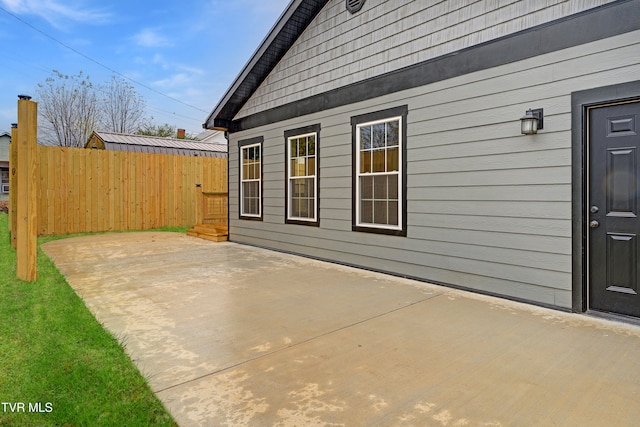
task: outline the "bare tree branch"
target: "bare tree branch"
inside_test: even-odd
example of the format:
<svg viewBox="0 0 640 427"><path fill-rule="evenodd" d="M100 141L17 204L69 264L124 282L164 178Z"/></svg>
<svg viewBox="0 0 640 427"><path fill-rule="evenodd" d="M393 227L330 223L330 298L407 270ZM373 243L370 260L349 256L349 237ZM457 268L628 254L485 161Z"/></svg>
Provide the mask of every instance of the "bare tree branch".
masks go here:
<svg viewBox="0 0 640 427"><path fill-rule="evenodd" d="M38 85L37 93L39 105L39 113L42 119L41 133L43 142L52 145L57 145L67 147L83 147L98 122L100 114L95 90L88 76L84 76L82 72L75 76L64 75L54 69L52 77L47 78L45 82Z"/></svg>
<svg viewBox="0 0 640 427"><path fill-rule="evenodd" d="M135 88L119 77L113 76L110 82L95 87L88 77L81 72L75 76L67 76L54 69L51 77L47 78L44 83L39 84L36 91L39 103L40 125L40 143L47 145L57 145L67 147L84 147L92 131L99 130L121 133L133 133L145 125L145 100L136 93Z"/></svg>
<svg viewBox="0 0 640 427"><path fill-rule="evenodd" d="M113 75L110 82L101 86L102 98L102 117L101 130L120 133L133 133L139 129L144 123L145 107L145 101L136 93L135 88L128 83L123 79Z"/></svg>

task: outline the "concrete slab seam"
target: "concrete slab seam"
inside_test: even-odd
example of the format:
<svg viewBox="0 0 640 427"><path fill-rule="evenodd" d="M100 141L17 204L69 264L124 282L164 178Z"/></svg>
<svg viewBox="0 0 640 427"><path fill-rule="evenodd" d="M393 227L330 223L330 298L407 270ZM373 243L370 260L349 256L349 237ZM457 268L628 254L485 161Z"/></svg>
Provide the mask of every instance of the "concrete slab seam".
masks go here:
<svg viewBox="0 0 640 427"><path fill-rule="evenodd" d="M443 294L435 294L417 301L393 309L341 327L298 342L286 346L237 363L180 383L175 384L155 391L156 395L157 394L212 376L232 370L240 366L257 361L278 353L313 341L330 335L368 322L394 313L414 306L434 299L443 296Z"/></svg>

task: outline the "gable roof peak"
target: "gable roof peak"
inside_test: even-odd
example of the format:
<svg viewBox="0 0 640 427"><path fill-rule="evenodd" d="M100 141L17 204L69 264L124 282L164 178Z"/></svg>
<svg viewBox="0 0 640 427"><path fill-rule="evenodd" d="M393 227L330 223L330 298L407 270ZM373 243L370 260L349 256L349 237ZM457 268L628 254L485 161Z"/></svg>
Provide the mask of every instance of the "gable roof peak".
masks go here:
<svg viewBox="0 0 640 427"><path fill-rule="evenodd" d="M217 105L210 114L203 125L205 129L227 130L236 114L282 58L329 0L292 0L278 19L267 35Z"/></svg>

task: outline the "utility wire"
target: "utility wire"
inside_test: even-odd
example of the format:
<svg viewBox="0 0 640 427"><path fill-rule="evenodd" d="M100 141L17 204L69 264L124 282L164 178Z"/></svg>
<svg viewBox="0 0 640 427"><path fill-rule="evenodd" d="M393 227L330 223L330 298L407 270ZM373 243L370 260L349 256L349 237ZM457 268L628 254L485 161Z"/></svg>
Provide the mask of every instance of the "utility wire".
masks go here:
<svg viewBox="0 0 640 427"><path fill-rule="evenodd" d="M155 111L161 113L165 113L184 120L188 120L194 122L192 123L202 124L201 120L191 117L179 114L175 112L170 111L147 105L146 107L148 110Z"/></svg>
<svg viewBox="0 0 640 427"><path fill-rule="evenodd" d="M177 118L190 121L194 123L201 124L202 122L198 119L192 116L188 116L164 109L152 105L148 105L145 101L145 108L150 111L161 113L165 113ZM9 62L5 63L5 66L16 71L20 72L24 72L24 67L20 68L12 65L12 62L23 65L29 61L29 58L23 56L18 53L15 53L14 56L22 57L23 61L12 61L16 58L10 56L8 59ZM30 66L41 70L47 72L52 71L35 63L31 63ZM100 85L94 85L93 88L97 91L106 94L106 91L102 89Z"/></svg>
<svg viewBox="0 0 640 427"><path fill-rule="evenodd" d="M171 96L157 90L151 87L133 79L92 58L85 54L59 40L29 23L13 13L0 6L0 10L11 16L22 23L27 26L58 44L66 48L103 68L119 76L151 91L181 104L204 113L209 113L209 112L198 107L191 105Z"/></svg>

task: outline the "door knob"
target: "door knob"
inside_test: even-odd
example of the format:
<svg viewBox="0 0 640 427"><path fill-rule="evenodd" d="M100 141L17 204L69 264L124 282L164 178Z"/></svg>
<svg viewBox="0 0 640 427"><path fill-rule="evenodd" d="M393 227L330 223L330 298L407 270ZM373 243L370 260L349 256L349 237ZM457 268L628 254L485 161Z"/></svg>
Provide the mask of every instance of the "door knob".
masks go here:
<svg viewBox="0 0 640 427"><path fill-rule="evenodd" d="M597 220L593 220L589 222L589 227L593 229L598 228L600 224L599 223Z"/></svg>

